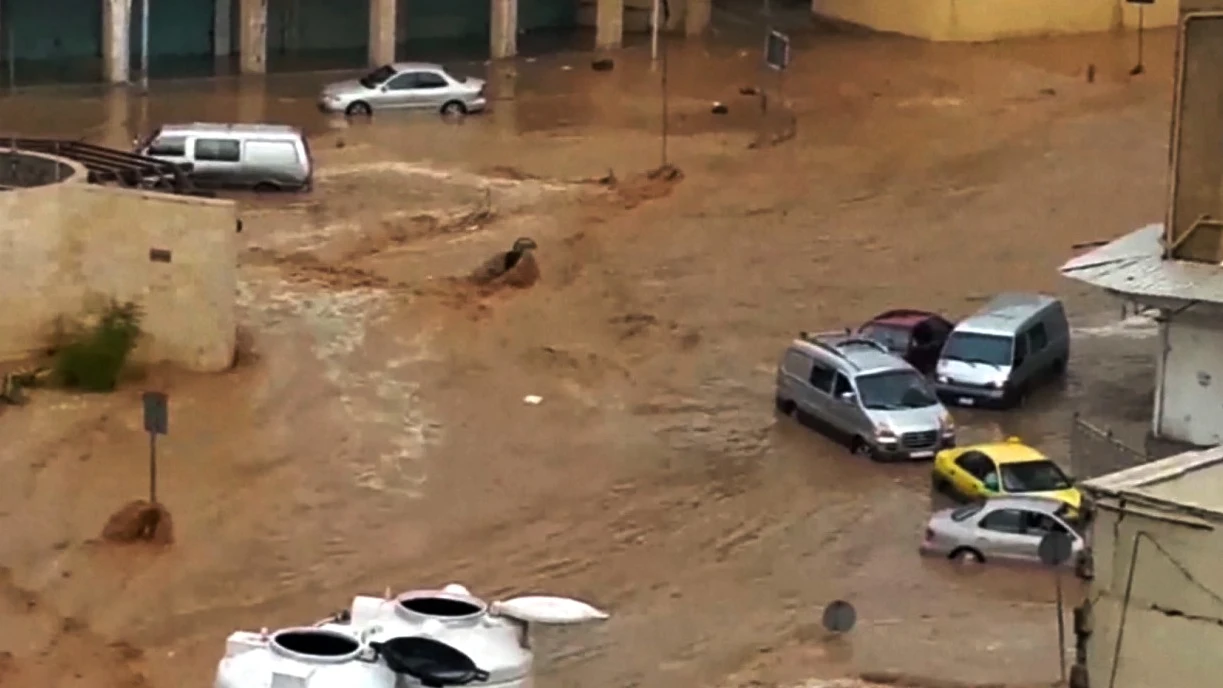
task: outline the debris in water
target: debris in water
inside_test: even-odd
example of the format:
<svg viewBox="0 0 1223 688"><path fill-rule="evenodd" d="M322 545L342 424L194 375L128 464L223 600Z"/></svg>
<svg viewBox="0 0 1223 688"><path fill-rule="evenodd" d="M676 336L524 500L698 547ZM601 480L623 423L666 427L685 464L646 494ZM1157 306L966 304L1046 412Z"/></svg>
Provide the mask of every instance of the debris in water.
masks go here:
<svg viewBox="0 0 1223 688"><path fill-rule="evenodd" d="M539 405L543 400L542 396L534 395L527 395L523 398L523 402L529 405Z"/></svg>

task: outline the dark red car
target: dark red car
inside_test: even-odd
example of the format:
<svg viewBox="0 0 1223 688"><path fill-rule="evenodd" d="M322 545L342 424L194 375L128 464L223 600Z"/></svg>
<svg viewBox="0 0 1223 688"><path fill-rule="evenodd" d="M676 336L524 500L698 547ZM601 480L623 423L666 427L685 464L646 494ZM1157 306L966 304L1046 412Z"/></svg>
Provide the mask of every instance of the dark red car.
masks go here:
<svg viewBox="0 0 1223 688"><path fill-rule="evenodd" d="M858 328L857 334L880 343L924 373L931 373L936 366L942 347L955 324L940 315L925 311L906 309L895 309L878 314Z"/></svg>

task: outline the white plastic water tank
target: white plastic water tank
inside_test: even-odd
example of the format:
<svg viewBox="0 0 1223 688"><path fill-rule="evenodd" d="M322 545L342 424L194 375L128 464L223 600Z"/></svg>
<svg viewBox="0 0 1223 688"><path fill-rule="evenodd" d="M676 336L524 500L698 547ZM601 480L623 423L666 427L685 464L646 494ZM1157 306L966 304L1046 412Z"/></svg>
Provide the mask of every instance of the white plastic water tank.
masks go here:
<svg viewBox="0 0 1223 688"><path fill-rule="evenodd" d="M440 590L411 591L390 599L358 596L354 599L349 621L364 642L377 647L395 638L426 638L440 642L466 655L488 677L471 684L493 688L524 688L529 685L534 659L530 647L530 625L535 624L570 624L609 618L607 614L581 601L566 598L546 596L521 597L489 604L473 595L461 585L451 584ZM414 681L408 685L420 685Z"/></svg>
<svg viewBox="0 0 1223 688"><path fill-rule="evenodd" d="M527 596L489 604L453 583L440 590L414 591L387 598L356 596L347 619L323 621L312 627L287 629L271 633L236 632L229 637L225 656L219 664L214 688L405 688L471 685L486 688L529 688L534 660L530 647L531 624L571 624L608 618L607 614L581 601L553 596Z"/></svg>
<svg viewBox="0 0 1223 688"><path fill-rule="evenodd" d="M397 675L383 663L377 661L373 654L346 626L327 624L315 627L284 629L271 634L265 633L236 632L228 638L225 657L219 662L214 688L396 688Z"/></svg>

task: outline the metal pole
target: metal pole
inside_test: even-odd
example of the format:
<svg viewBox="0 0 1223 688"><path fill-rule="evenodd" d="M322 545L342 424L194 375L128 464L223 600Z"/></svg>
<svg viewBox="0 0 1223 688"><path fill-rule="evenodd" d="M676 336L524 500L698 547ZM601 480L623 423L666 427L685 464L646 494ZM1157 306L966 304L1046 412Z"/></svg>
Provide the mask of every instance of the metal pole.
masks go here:
<svg viewBox="0 0 1223 688"><path fill-rule="evenodd" d="M141 85L142 93L147 95L148 91L149 65L149 0L141 0L140 4L141 14L141 50L140 54L141 64Z"/></svg>
<svg viewBox="0 0 1223 688"><path fill-rule="evenodd" d="M651 33L651 61L656 62L659 58L659 41L661 9L661 0L653 0L652 8Z"/></svg>
<svg viewBox="0 0 1223 688"><path fill-rule="evenodd" d="M150 503L157 504L157 496L156 492L157 476L156 445L156 433L149 433L150 447L149 471L150 479L150 485L149 489L150 499Z"/></svg>
<svg viewBox="0 0 1223 688"><path fill-rule="evenodd" d="M1056 600L1059 662L1061 681L1064 684L1067 678L1067 673L1065 657L1065 633L1064 614L1062 580L1062 575L1059 569L1055 570L1056 590Z"/></svg>
<svg viewBox="0 0 1223 688"><path fill-rule="evenodd" d="M662 166L668 165L668 153L667 149L669 104L668 99L668 67L666 42L664 38L661 42L661 65L662 111L661 134L661 156Z"/></svg>

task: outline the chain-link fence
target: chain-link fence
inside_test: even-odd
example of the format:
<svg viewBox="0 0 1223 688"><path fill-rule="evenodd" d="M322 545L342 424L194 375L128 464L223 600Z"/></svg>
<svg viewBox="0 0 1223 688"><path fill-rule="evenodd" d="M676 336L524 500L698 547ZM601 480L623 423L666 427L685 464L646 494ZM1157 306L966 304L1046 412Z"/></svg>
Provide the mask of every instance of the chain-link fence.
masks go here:
<svg viewBox="0 0 1223 688"><path fill-rule="evenodd" d="M1142 464L1157 458L1144 449L1136 449L1119 440L1112 431L1089 422L1076 412L1073 416L1069 439L1071 471L1078 480L1085 480Z"/></svg>

